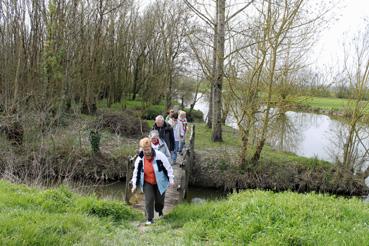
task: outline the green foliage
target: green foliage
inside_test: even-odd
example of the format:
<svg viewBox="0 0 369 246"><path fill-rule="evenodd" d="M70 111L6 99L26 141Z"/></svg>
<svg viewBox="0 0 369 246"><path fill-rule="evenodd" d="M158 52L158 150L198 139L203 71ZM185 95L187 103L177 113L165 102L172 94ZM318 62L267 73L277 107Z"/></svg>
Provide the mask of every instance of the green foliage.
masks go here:
<svg viewBox="0 0 369 246"><path fill-rule="evenodd" d="M331 92L328 87L322 86L317 86L319 87L314 87L309 89L308 94L315 97L330 97L332 93Z"/></svg>
<svg viewBox="0 0 369 246"><path fill-rule="evenodd" d="M141 116L143 118L141 119L150 120L155 119L156 115L161 115L165 112L165 108L164 104L161 103L161 104L145 106L142 101L137 100L135 101L131 100L127 100L121 102L112 104L110 108L111 111L121 111L124 109L133 110L137 116ZM104 109L102 110L107 111L107 101L108 100L104 99L99 101L97 105L99 109Z"/></svg>
<svg viewBox="0 0 369 246"><path fill-rule="evenodd" d="M164 107L163 105L152 105L147 108L146 108L142 117L142 118L146 120L150 120L155 119L155 117L159 115L163 115L163 112L165 112Z"/></svg>
<svg viewBox="0 0 369 246"><path fill-rule="evenodd" d="M212 202L196 205L180 205L167 218L174 227L183 227L186 241L193 242L230 245L243 245L252 243L254 245L337 245L364 245L369 239L369 206L358 199L347 199L315 194L309 194L303 195L290 192L278 193L255 191L247 191L239 194L230 196L228 200Z"/></svg>
<svg viewBox="0 0 369 246"><path fill-rule="evenodd" d="M100 134L96 129L96 131L92 130L91 130L89 135L89 139L91 146L92 152L94 153L98 153L99 151L101 135Z"/></svg>
<svg viewBox="0 0 369 246"><path fill-rule="evenodd" d="M184 110L186 113L186 117L188 122L203 122L203 113L202 111L193 109L191 112L192 113L189 113L189 109L185 108Z"/></svg>

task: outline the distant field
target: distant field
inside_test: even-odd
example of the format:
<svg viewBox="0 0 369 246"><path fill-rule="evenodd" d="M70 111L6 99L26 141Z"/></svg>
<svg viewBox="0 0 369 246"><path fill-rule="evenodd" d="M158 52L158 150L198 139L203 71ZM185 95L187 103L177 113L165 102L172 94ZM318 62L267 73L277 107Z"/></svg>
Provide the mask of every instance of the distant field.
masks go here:
<svg viewBox="0 0 369 246"><path fill-rule="evenodd" d="M338 111L342 110L349 105L350 100L346 99L338 98L315 97L308 97L304 98L300 98L302 106L303 105L309 106L313 108L317 108L325 110L338 110ZM369 101L363 101L363 103L367 104L366 107L366 111L368 111L369 113Z"/></svg>
<svg viewBox="0 0 369 246"><path fill-rule="evenodd" d="M337 98L330 98L314 97L310 97L303 101L303 104L314 108L326 109L328 110L332 109L339 110L343 109L347 104L349 100L345 99Z"/></svg>

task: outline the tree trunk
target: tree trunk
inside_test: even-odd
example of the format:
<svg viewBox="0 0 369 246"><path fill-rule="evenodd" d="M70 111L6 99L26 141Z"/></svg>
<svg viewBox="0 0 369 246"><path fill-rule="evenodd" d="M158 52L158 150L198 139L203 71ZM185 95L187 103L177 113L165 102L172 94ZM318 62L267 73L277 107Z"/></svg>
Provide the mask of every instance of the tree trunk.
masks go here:
<svg viewBox="0 0 369 246"><path fill-rule="evenodd" d="M209 108L207 118L207 124L208 128L212 128L213 116L214 95L214 86L216 82L217 62L217 39L218 27L217 22L216 20L214 27L214 31L213 50L213 58L212 71L212 75L210 81L210 89L209 104ZM218 4L217 2L216 19L217 20L218 18Z"/></svg>
<svg viewBox="0 0 369 246"><path fill-rule="evenodd" d="M218 22L217 45L217 57L216 55L217 61L216 72L217 76L216 77L216 81L214 87L214 102L213 109L212 136L212 141L217 142L223 141L222 136L222 126L221 122L222 118L222 90L224 71L224 55L225 33L225 0L219 0L217 9L218 13Z"/></svg>

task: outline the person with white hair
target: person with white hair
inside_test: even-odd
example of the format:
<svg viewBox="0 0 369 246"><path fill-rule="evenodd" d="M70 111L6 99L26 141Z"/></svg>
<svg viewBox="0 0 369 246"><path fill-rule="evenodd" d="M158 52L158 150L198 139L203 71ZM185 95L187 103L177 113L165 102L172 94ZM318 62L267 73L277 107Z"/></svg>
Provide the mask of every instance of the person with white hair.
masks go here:
<svg viewBox="0 0 369 246"><path fill-rule="evenodd" d="M164 140L170 152L174 151L175 146L175 142L173 129L170 125L169 123L165 122L164 118L162 115L158 115L155 119L155 122L152 128L152 130L157 130L159 133L159 137Z"/></svg>
<svg viewBox="0 0 369 246"><path fill-rule="evenodd" d="M159 133L157 130L151 130L149 137L151 141L151 147L155 150L161 151L168 159L169 160L171 160L171 155L169 150L165 142L165 141L160 138Z"/></svg>

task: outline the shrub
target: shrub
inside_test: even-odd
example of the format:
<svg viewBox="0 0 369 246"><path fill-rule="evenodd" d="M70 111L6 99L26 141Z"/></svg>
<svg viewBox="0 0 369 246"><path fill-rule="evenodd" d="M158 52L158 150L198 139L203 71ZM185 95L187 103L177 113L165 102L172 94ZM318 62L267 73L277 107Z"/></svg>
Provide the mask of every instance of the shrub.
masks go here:
<svg viewBox="0 0 369 246"><path fill-rule="evenodd" d="M145 111L142 117L143 119L147 120L151 120L155 119L155 117L159 115L163 115L164 109L162 105L150 105Z"/></svg>
<svg viewBox="0 0 369 246"><path fill-rule="evenodd" d="M100 134L98 131L91 130L89 135L89 139L91 146L93 154L94 153L98 153L99 151L101 135Z"/></svg>
<svg viewBox="0 0 369 246"><path fill-rule="evenodd" d="M189 113L189 109L184 109L184 110L186 113L187 121L190 122L203 122L203 113L202 111L193 109L191 112L192 113Z"/></svg>
<svg viewBox="0 0 369 246"><path fill-rule="evenodd" d="M148 131L147 123L143 122L138 118L134 116L133 112L129 111L125 111L120 113L116 112L112 113L106 113L100 116L97 121L93 123L93 127L97 129L107 129L114 133L130 137L136 136L140 136L144 132Z"/></svg>

